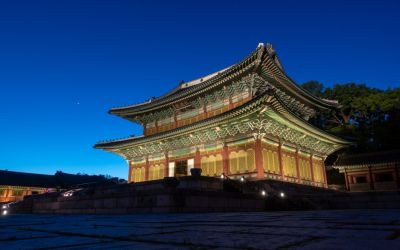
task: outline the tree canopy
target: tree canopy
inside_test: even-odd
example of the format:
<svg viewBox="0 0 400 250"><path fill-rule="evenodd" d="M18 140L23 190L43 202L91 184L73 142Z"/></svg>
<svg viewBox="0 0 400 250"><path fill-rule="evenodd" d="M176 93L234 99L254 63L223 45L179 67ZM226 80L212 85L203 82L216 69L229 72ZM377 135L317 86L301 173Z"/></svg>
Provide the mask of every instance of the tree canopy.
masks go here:
<svg viewBox="0 0 400 250"><path fill-rule="evenodd" d="M350 83L340 84L336 84L332 87L325 88L322 83L315 81L310 81L300 85L305 89L311 93L321 98L339 101L341 106L339 109L327 114L321 114L312 120L314 124L337 135L352 139L358 145L350 150L361 152L399 148L400 134L397 130L400 128L400 88L383 90L368 87L364 84Z"/></svg>

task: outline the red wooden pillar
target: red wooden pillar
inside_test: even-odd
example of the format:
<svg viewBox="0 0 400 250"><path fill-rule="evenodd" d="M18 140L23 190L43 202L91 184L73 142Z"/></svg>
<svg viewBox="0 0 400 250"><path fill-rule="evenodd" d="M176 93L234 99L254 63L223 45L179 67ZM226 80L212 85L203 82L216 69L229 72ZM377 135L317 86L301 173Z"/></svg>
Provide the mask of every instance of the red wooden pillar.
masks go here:
<svg viewBox="0 0 400 250"><path fill-rule="evenodd" d="M164 173L164 177L168 177L169 175L169 161L168 152L166 152L165 155L165 164Z"/></svg>
<svg viewBox="0 0 400 250"><path fill-rule="evenodd" d="M194 168L201 168L201 156L199 148L196 148L196 150L194 160Z"/></svg>
<svg viewBox="0 0 400 250"><path fill-rule="evenodd" d="M156 119L155 124L156 131L158 134L159 130L158 122Z"/></svg>
<svg viewBox="0 0 400 250"><path fill-rule="evenodd" d="M233 109L234 107L234 105L233 105L231 96L229 96L229 109Z"/></svg>
<svg viewBox="0 0 400 250"><path fill-rule="evenodd" d="M284 172L283 163L282 148L282 144L280 140L279 142L278 151L279 165L280 169L281 179L284 180Z"/></svg>
<svg viewBox="0 0 400 250"><path fill-rule="evenodd" d="M173 117L174 119L173 128L177 128L178 126L177 115L175 112Z"/></svg>
<svg viewBox="0 0 400 250"><path fill-rule="evenodd" d="M310 159L309 157L310 162L310 166L311 178L312 183L314 184L314 174L313 163L312 159L313 155L311 153L310 155Z"/></svg>
<svg viewBox="0 0 400 250"><path fill-rule="evenodd" d="M208 117L207 106L206 103L203 107L204 115L204 119L207 119Z"/></svg>
<svg viewBox="0 0 400 250"><path fill-rule="evenodd" d="M257 174L257 178L264 178L263 158L262 153L262 142L260 138L257 138L255 141L255 162Z"/></svg>
<svg viewBox="0 0 400 250"><path fill-rule="evenodd" d="M348 191L350 191L349 183L346 169L345 167L344 172L345 182L347 192Z"/></svg>
<svg viewBox="0 0 400 250"><path fill-rule="evenodd" d="M229 168L230 170L229 161L229 149L226 143L224 143L222 154L223 160L223 170L225 175L229 175L230 173Z"/></svg>
<svg viewBox="0 0 400 250"><path fill-rule="evenodd" d="M145 172L145 181L149 180L149 163L148 156L146 156Z"/></svg>
<svg viewBox="0 0 400 250"><path fill-rule="evenodd" d="M128 160L128 167L129 171L128 176L128 183L132 182L132 172L133 166L131 165L133 165L131 161Z"/></svg>
<svg viewBox="0 0 400 250"><path fill-rule="evenodd" d="M296 165L297 181L299 183L301 183L300 169L299 158L299 153L298 151L300 150L296 149L295 157L296 161Z"/></svg>
<svg viewBox="0 0 400 250"><path fill-rule="evenodd" d="M323 159L322 161L322 168L324 180L324 187L328 188L326 187L328 187L327 180L326 169Z"/></svg>
<svg viewBox="0 0 400 250"><path fill-rule="evenodd" d="M371 168L369 165L368 169L369 179L370 189L373 190L374 190L374 182L372 173Z"/></svg>

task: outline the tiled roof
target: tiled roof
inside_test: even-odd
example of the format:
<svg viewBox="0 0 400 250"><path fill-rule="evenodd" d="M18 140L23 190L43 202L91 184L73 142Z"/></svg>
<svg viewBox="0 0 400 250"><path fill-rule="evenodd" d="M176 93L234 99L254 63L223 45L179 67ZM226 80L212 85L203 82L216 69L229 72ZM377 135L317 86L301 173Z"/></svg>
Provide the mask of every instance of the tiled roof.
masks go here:
<svg viewBox="0 0 400 250"><path fill-rule="evenodd" d="M341 155L334 164L334 167L355 166L363 166L376 165L391 164L400 163L400 149L396 150L384 151L365 153L348 155Z"/></svg>

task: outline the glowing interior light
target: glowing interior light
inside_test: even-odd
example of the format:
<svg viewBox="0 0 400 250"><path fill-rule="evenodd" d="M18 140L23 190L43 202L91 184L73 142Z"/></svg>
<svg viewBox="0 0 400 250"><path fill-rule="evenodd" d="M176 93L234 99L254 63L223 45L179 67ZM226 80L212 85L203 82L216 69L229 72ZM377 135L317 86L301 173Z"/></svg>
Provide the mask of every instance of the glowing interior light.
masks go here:
<svg viewBox="0 0 400 250"><path fill-rule="evenodd" d="M281 192L280 195L281 198L284 198L285 197L285 193Z"/></svg>

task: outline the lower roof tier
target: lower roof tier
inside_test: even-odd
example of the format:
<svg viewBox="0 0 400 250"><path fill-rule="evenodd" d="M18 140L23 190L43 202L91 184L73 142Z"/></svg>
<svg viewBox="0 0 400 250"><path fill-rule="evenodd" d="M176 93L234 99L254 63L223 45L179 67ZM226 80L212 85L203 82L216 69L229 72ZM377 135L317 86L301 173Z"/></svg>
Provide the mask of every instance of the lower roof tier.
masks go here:
<svg viewBox="0 0 400 250"><path fill-rule="evenodd" d="M301 149L314 152L322 156L325 156L339 149L349 145L350 143L342 139L327 133L313 126L306 121L287 110L277 97L276 99L273 93L269 93L258 97L241 106L220 115L172 130L144 137L133 137L120 140L105 142L101 142L95 145L95 148L103 149L120 155L127 159L131 159L137 157L192 146L200 145L198 144L220 141L228 141L240 136L250 136L268 138L278 141L284 144L293 145Z"/></svg>

